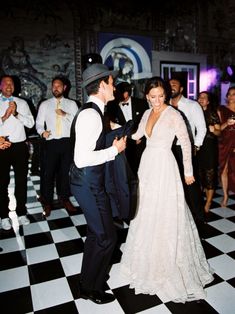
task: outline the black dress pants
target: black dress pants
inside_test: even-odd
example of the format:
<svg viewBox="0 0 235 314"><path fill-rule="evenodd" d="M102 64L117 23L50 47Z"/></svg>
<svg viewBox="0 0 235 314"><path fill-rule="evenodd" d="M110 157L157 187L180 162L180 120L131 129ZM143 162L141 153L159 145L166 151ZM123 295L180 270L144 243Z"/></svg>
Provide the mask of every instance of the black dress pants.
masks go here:
<svg viewBox="0 0 235 314"><path fill-rule="evenodd" d="M28 147L25 141L24 142L14 143L7 149L3 150L0 150L0 163L1 167L0 184L0 215L2 219L8 217L9 211L9 205L8 186L10 182L10 174L11 166L13 167L15 184L15 189L14 193L16 200L16 212L18 216L26 215L27 211L26 209L27 195L27 182L28 166L28 162L29 154Z"/></svg>
<svg viewBox="0 0 235 314"><path fill-rule="evenodd" d="M179 169L183 185L185 196L186 201L190 209L196 223L200 223L204 221L203 199L203 197L199 182L197 179L198 177L197 173L196 160L192 161L193 165L193 169L195 180L194 184L188 185L185 182L184 174L183 159L181 147L180 145L173 145L172 150L177 162Z"/></svg>
<svg viewBox="0 0 235 314"><path fill-rule="evenodd" d="M43 157L41 173L41 178L42 182L41 186L42 194L45 204L51 205L53 203L53 199L55 182L56 180L56 185L58 196L62 199L68 199L71 194L70 192L69 177L69 171L72 159L71 146L69 138L63 138L59 139L51 140L43 142L43 151L42 153Z"/></svg>

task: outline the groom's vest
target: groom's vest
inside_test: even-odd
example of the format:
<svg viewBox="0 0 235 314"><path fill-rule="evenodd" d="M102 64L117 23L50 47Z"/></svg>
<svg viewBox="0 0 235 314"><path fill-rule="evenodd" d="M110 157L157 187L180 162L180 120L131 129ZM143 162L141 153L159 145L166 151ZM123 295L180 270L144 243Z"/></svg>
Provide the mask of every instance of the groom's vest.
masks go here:
<svg viewBox="0 0 235 314"><path fill-rule="evenodd" d="M92 187L97 187L102 188L104 187L105 171L105 163L102 164L94 166L89 166L81 168L77 168L74 163L71 168L70 175L70 181L72 184L81 183L81 180L86 182ZM75 117L71 128L71 137L72 143L75 143L75 137L83 136L83 134L76 134L75 131L75 126L77 118L81 111L91 108L97 111L101 118L103 127L98 139L97 140L95 150L100 150L105 148L105 137L104 120L103 115L101 111L97 105L95 103L89 102L90 103L85 103ZM89 123L89 121L86 122Z"/></svg>

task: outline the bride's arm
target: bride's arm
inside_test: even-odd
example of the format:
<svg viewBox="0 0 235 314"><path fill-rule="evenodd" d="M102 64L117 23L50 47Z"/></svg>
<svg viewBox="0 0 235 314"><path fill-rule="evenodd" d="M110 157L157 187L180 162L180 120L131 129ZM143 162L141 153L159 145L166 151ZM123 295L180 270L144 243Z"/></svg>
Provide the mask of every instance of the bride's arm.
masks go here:
<svg viewBox="0 0 235 314"><path fill-rule="evenodd" d="M147 118L149 114L149 110L146 110L143 115L139 124L137 130L134 134L131 135L131 138L134 140L138 140L142 138L145 134L145 130Z"/></svg>
<svg viewBox="0 0 235 314"><path fill-rule="evenodd" d="M183 157L184 173L185 177L190 177L190 181L192 176L193 178L192 156L192 146L189 137L186 125L180 113L176 111L174 118L174 122L175 132L181 146Z"/></svg>

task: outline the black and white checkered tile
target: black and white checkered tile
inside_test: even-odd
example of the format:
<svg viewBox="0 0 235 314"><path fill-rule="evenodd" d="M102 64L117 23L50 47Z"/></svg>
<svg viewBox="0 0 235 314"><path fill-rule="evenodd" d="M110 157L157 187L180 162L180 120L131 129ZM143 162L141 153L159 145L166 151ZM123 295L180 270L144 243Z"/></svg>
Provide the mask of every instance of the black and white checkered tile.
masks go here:
<svg viewBox="0 0 235 314"><path fill-rule="evenodd" d="M117 229L119 242L114 254L107 289L112 291L117 298L114 302L103 305L97 305L88 300L78 299L78 278L81 265L84 243L84 239L86 235L86 222L80 209L72 197L71 201L78 207L78 212L72 215L68 214L66 210L58 206L52 212L50 217L45 221L42 217L42 208L36 197L39 186L39 177L28 177L28 211L31 224L27 226L19 226L15 212L11 211L10 215L13 221L13 230L5 232L0 228L1 236L0 246L4 249L0 254L0 297L1 313L8 314L34 313L39 314L43 313L58 314L86 314L95 313L130 314L134 313L157 314L173 313L178 314L210 313L231 314L235 312L235 195L231 195L227 208L221 208L219 204L222 198L220 188L216 193L208 223L205 227L205 238L202 242L209 262L215 273L215 280L207 288L207 299L202 301L177 304L164 300L161 296L135 295L132 289L129 289L128 284L119 275L119 264L129 225ZM12 177L9 190L11 197L10 207L14 209L14 198L13 193L14 181Z"/></svg>

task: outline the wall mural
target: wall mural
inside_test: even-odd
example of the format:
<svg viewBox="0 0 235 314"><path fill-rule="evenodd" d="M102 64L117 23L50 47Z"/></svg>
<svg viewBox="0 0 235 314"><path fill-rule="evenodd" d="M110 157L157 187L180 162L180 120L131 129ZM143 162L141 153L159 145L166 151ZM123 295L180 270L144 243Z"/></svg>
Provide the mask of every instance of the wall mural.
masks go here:
<svg viewBox="0 0 235 314"><path fill-rule="evenodd" d="M21 85L21 91L20 96L31 101L36 108L41 100L52 96L51 91L51 82L53 77L59 75L65 76L71 86L69 97L76 99L75 74L74 47L73 28L73 21L71 13L66 3L53 1L49 2L42 2L37 0L32 3L28 7L26 2L13 6L4 4L2 8L2 12L1 21L2 25L7 25L7 32L2 31L0 34L0 74L6 74L13 75Z"/></svg>
<svg viewBox="0 0 235 314"><path fill-rule="evenodd" d="M1 74L8 74L19 78L21 85L21 91L20 96L31 100L35 106L43 99L51 96L50 92L51 80L54 76L60 75L65 76L68 80L72 80L72 76L74 73L74 60L70 58L68 53L70 49L70 45L67 43L61 45L62 39L57 36L53 36L47 34L40 40L38 50L41 53L37 55L37 59L33 62L29 52L25 49L24 38L17 36L11 37L10 44L6 49L2 49L0 56L0 68ZM43 52L44 61L42 62L39 56ZM52 53L54 50L54 58L52 58Z"/></svg>
<svg viewBox="0 0 235 314"><path fill-rule="evenodd" d="M137 85L144 79L148 78L152 76L151 65L151 49L152 43L151 39L144 37L140 37L134 36L126 37L116 34L104 34L100 33L99 36L99 46L100 52L103 62L109 67L119 71L119 74L116 80L116 84L125 81Z"/></svg>
<svg viewBox="0 0 235 314"><path fill-rule="evenodd" d="M1 55L0 63L1 69L2 74L6 74L14 76L20 79L21 87L20 95L24 98L29 98L36 105L40 100L46 96L47 86L43 82L44 74L36 69L32 64L29 55L25 49L24 44L24 38L17 36L19 37L12 37L10 45L8 48L2 50Z"/></svg>

